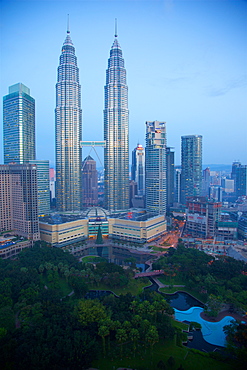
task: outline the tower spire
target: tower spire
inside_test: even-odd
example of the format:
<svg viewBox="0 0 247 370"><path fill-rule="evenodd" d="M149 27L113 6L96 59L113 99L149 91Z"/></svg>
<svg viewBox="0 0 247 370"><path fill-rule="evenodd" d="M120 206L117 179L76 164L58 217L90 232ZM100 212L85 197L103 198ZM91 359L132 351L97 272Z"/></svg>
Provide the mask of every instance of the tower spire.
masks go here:
<svg viewBox="0 0 247 370"><path fill-rule="evenodd" d="M67 16L67 34L70 34L69 25L69 13Z"/></svg>
<svg viewBox="0 0 247 370"><path fill-rule="evenodd" d="M115 18L115 37L118 37L117 32L117 18Z"/></svg>

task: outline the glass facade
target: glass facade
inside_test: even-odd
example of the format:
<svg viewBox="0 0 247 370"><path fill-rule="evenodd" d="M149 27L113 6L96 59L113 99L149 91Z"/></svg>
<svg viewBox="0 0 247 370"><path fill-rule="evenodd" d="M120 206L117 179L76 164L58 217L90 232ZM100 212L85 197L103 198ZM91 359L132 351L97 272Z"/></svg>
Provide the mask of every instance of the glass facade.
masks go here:
<svg viewBox="0 0 247 370"><path fill-rule="evenodd" d="M128 99L128 88L126 82L126 71L124 67L124 60L122 56L122 52L116 35L110 53L110 57L108 60L108 68L106 71L105 99L104 120L104 139L106 143L104 151L105 183L105 208L110 211L127 209L129 206L129 122Z"/></svg>
<svg viewBox="0 0 247 370"><path fill-rule="evenodd" d="M136 148L132 151L132 159L131 176L131 180L135 181L137 184L137 191L140 196L144 195L145 191L145 186L144 182L145 174L145 151L142 145L138 144Z"/></svg>
<svg viewBox="0 0 247 370"><path fill-rule="evenodd" d="M191 196L200 196L202 188L202 135L189 135L187 136L182 136L181 147L181 201L184 205L186 202L186 197Z"/></svg>
<svg viewBox="0 0 247 370"><path fill-rule="evenodd" d="M29 160L35 160L35 100L30 95L30 90L24 84L19 83L9 87L9 94L3 97L3 135L4 157L4 163L7 164L11 162L19 163L21 164Z"/></svg>
<svg viewBox="0 0 247 370"><path fill-rule="evenodd" d="M62 211L77 211L81 209L81 169L82 157L80 145L82 138L82 121L81 98L81 87L79 83L79 69L77 66L77 58L75 54L75 49L71 40L69 31L67 31L67 36L63 45L57 74L56 95L55 121L56 159L56 200L57 210Z"/></svg>
<svg viewBox="0 0 247 370"><path fill-rule="evenodd" d="M34 161L29 161L29 163L34 164L36 165L37 171L37 179L38 199L38 214L39 216L49 214L50 212L50 190L49 169L49 160L36 160Z"/></svg>
<svg viewBox="0 0 247 370"><path fill-rule="evenodd" d="M146 195L146 207L148 212L156 214L166 214L166 126L165 122L153 121L155 122L146 122L146 138L145 173Z"/></svg>

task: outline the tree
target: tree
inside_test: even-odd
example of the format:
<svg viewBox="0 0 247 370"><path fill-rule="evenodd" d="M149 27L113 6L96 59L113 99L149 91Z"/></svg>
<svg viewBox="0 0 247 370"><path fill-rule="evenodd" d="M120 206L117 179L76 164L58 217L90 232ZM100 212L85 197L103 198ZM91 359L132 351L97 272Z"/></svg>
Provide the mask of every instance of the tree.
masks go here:
<svg viewBox="0 0 247 370"><path fill-rule="evenodd" d="M175 360L173 356L170 356L168 360L167 361L168 366L172 368L175 366Z"/></svg>
<svg viewBox="0 0 247 370"><path fill-rule="evenodd" d="M91 300L87 299L89 300L81 300L79 301L77 306L75 309L75 313L77 317L79 322L84 326L87 326L88 324L96 322L97 323L102 320L107 318L107 313L105 307L97 300Z"/></svg>
<svg viewBox="0 0 247 370"><path fill-rule="evenodd" d="M121 356L122 358L123 343L127 340L128 336L127 335L126 330L125 330L121 328L119 329L117 329L116 335L116 339L120 344L121 352Z"/></svg>
<svg viewBox="0 0 247 370"><path fill-rule="evenodd" d="M137 342L140 337L140 334L138 330L134 328L132 328L129 333L130 340L133 342L134 358L135 356L136 346Z"/></svg>
<svg viewBox="0 0 247 370"><path fill-rule="evenodd" d="M110 333L110 331L108 327L104 325L100 325L98 331L98 335L101 336L102 339L103 353L105 357L105 337L109 335Z"/></svg>

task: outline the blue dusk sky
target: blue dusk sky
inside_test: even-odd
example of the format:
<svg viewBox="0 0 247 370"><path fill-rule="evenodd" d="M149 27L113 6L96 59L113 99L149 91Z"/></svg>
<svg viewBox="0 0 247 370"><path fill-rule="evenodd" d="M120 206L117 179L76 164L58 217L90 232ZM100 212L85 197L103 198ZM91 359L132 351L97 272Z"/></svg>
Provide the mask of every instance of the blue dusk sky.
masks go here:
<svg viewBox="0 0 247 370"><path fill-rule="evenodd" d="M230 164L235 160L240 160L243 164L247 164L247 1L241 0L120 0L36 1L22 1L0 0L0 39L1 43L0 68L1 112L2 112L2 97L8 93L8 86L20 82L29 87L36 102L36 147L37 159L49 159L54 166L55 146L55 88L59 59L67 28L67 14L70 14L70 26L71 38L75 46L80 72L80 83L82 87L83 140L103 140L103 118L105 73L110 50L114 39L115 18L118 18L118 39L122 49L127 73L127 82L129 90L129 132L130 154L138 142L145 147L145 121L166 121L168 146L174 147L176 164L180 164L180 150L181 136L196 134L203 136L203 164ZM0 128L0 163L3 163L2 134L2 113L1 113ZM87 149L83 149L83 158L89 154ZM96 154L91 152L92 157L97 160ZM103 148L98 154L102 158Z"/></svg>

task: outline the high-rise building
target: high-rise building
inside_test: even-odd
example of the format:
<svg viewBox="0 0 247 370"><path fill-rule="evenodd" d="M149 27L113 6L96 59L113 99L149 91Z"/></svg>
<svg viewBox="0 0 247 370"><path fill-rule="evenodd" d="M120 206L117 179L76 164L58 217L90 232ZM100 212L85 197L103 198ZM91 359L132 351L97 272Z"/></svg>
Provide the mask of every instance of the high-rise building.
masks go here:
<svg viewBox="0 0 247 370"><path fill-rule="evenodd" d="M186 197L193 196L201 196L202 178L202 135L188 135L186 136L182 136L181 147L181 201L184 205L186 202Z"/></svg>
<svg viewBox="0 0 247 370"><path fill-rule="evenodd" d="M222 203L211 199L209 201L207 197L187 197L186 208L186 232L192 236L205 237L215 237L217 229L217 223L219 222L220 218Z"/></svg>
<svg viewBox="0 0 247 370"><path fill-rule="evenodd" d="M234 181L234 191L236 194L236 175L237 167L238 169L241 165L241 162L237 161L234 161L232 164L231 179L235 180Z"/></svg>
<svg viewBox="0 0 247 370"><path fill-rule="evenodd" d="M128 88L126 82L126 70L124 67L124 60L122 55L122 51L117 38L117 34L115 34L115 38L110 51L110 57L108 60L108 67L106 71L105 99L104 114L104 139L106 143L104 151L105 183L105 207L110 211L127 209L129 206L129 122L128 99Z"/></svg>
<svg viewBox="0 0 247 370"><path fill-rule="evenodd" d="M242 165L236 168L236 196L238 197L247 195L247 165Z"/></svg>
<svg viewBox="0 0 247 370"><path fill-rule="evenodd" d="M14 230L17 234L32 240L39 240L40 236L39 231L38 210L37 187L37 169L35 164L10 164L8 165L0 165L0 194L4 196L0 196L0 231Z"/></svg>
<svg viewBox="0 0 247 370"><path fill-rule="evenodd" d="M146 207L149 212L156 214L166 214L166 145L166 122L152 121L154 122L146 122L146 148L145 165Z"/></svg>
<svg viewBox="0 0 247 370"><path fill-rule="evenodd" d="M208 196L209 189L210 185L211 178L210 177L210 169L208 166L207 168L203 170L202 183L202 195L204 196Z"/></svg>
<svg viewBox="0 0 247 370"><path fill-rule="evenodd" d="M132 151L132 157L131 176L131 180L135 181L137 184L137 194L140 196L144 195L145 183L144 184L145 170L145 151L142 145L138 144L137 143L137 147Z"/></svg>
<svg viewBox="0 0 247 370"><path fill-rule="evenodd" d="M167 147L166 150L166 171L167 185L166 189L167 199L167 208L173 206L174 200L174 181L175 177L174 172L174 152L173 148L169 147Z"/></svg>
<svg viewBox="0 0 247 370"><path fill-rule="evenodd" d="M39 216L44 215L46 215L50 213L50 190L49 169L49 160L36 160L32 161L28 162L36 165L37 171L37 176L38 206L38 214Z"/></svg>
<svg viewBox="0 0 247 370"><path fill-rule="evenodd" d="M82 138L82 121L81 98L81 87L79 83L79 69L77 66L77 58L75 54L75 49L70 36L70 31L67 29L67 36L63 44L58 68L56 90L55 126L56 154L56 200L57 210L62 211L78 211L81 207L81 171L82 157L80 145Z"/></svg>
<svg viewBox="0 0 247 370"><path fill-rule="evenodd" d="M89 156L85 158L82 164L82 203L83 207L87 207L94 206L98 204L98 173L96 169L96 162L89 154Z"/></svg>
<svg viewBox="0 0 247 370"><path fill-rule="evenodd" d="M35 160L35 100L30 95L30 89L21 83L18 83L9 87L9 94L3 97L3 136L4 158L4 163L7 164L11 162L19 163L23 163L29 160Z"/></svg>
<svg viewBox="0 0 247 370"><path fill-rule="evenodd" d="M181 169L176 169L175 172L175 202L177 203L181 203Z"/></svg>

